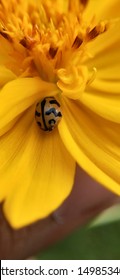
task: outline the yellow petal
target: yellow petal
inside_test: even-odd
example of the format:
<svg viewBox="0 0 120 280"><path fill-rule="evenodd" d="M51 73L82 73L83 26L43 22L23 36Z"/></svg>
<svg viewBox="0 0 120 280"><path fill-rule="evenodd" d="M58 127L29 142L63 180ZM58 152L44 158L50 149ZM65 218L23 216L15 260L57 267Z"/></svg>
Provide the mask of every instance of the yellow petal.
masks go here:
<svg viewBox="0 0 120 280"><path fill-rule="evenodd" d="M116 78L120 80L120 70L119 72L120 64L120 38L119 34L120 26L120 21L117 23L106 32L94 40L89 44L88 49L90 53L93 57L92 58L88 60L87 65L89 69L91 69L96 66L97 72L97 76L98 78L107 79L116 79Z"/></svg>
<svg viewBox="0 0 120 280"><path fill-rule="evenodd" d="M116 35L112 37L110 33L110 38L105 40L105 34L104 37L103 44L105 44L104 41L108 42L109 39L109 44L103 47L102 44L102 40L100 45L101 47L101 51L99 47L95 56L88 64L88 68L91 69L95 66L97 70L97 74L95 80L86 88L86 92L84 92L81 96L81 102L87 106L89 108L98 114L107 119L115 122L120 123L120 35L119 37L120 23L117 32L114 28L114 34L118 34ZM96 41L96 46L94 41L94 51L98 45L97 40Z"/></svg>
<svg viewBox="0 0 120 280"><path fill-rule="evenodd" d="M27 112L15 126L11 133L8 133L8 136L4 136L4 140L1 146L2 150L4 149L2 164L4 159L5 164L2 168L1 173L2 173L3 168L7 178L0 176L1 179L0 184L4 190L8 190L3 194L5 198L4 209L5 215L12 226L16 228L26 225L35 221L48 215L60 205L69 194L73 184L75 168L75 162L69 154L63 144L61 140L57 129L50 133L42 132L35 122L30 123L33 111L34 110ZM9 152L8 146L10 150Z"/></svg>
<svg viewBox="0 0 120 280"><path fill-rule="evenodd" d="M6 84L0 92L0 129L1 129L8 124L21 113L33 104L39 99L43 98L45 96L49 96L58 93L58 90L55 84L50 83L42 81L41 79L36 77L37 78L19 78Z"/></svg>
<svg viewBox="0 0 120 280"><path fill-rule="evenodd" d="M97 71L97 77L105 79L108 78L109 73L114 76L113 79L116 73L118 77L120 77L118 73L120 73L120 71L117 70L116 66L120 67L119 66L120 62L120 38L119 34L120 26L120 17L119 6L119 2L118 0L114 1L109 0L111 1L106 0L108 1L102 1L101 0L100 5L95 1L88 1L91 6L95 4L95 8L94 6L95 12L97 8L97 12L93 15L100 13L99 17L96 16L96 22L92 25L94 26L104 17L109 23L109 26L106 32L105 32L99 36L94 40L90 41L88 45L88 52L91 54L92 58L88 60L87 64L89 69L96 67ZM107 13L105 12L109 13L110 11L110 21L109 21L109 17ZM111 69L111 72L109 72L109 69Z"/></svg>
<svg viewBox="0 0 120 280"><path fill-rule="evenodd" d="M120 15L120 4L119 0L102 0L98 2L99 1L93 0L89 0L88 3L88 4L84 13L84 18L88 20L89 19L90 19L94 16L95 16L97 20L111 19L112 16L112 18L119 17Z"/></svg>
<svg viewBox="0 0 120 280"><path fill-rule="evenodd" d="M15 79L16 77L16 76L11 70L7 69L4 65L0 65L0 87L1 87L7 83L8 82Z"/></svg>
<svg viewBox="0 0 120 280"><path fill-rule="evenodd" d="M20 117L21 116L18 116L11 121L5 126L1 129L0 130L0 136L2 136L7 132L13 127Z"/></svg>
<svg viewBox="0 0 120 280"><path fill-rule="evenodd" d="M94 44L92 50L94 50L94 53L92 59L89 59L88 64L87 64L89 68L96 67L98 71L97 73L97 77L101 77L99 76L99 72L101 74L100 70L101 71L106 70L106 68L111 69L114 76L116 75L114 74L119 74L116 70L115 72L113 68L118 66L119 68L120 58L120 51L119 53L120 47L120 41L114 42L109 42L109 44L108 46L104 46L104 48L103 49L102 40L104 43L104 37L103 37L99 46L99 49L97 50L98 43L96 38L96 43L94 40ZM108 78L108 75L107 70L102 76L102 78L106 78L106 75ZM96 49L98 52L99 53L95 53ZM102 35L105 36L105 35L106 34ZM101 45L101 49L100 47ZM91 50L90 51L91 53Z"/></svg>
<svg viewBox="0 0 120 280"><path fill-rule="evenodd" d="M86 110L81 104L73 101L64 100L64 109L63 113L64 117L59 126L59 131L62 139L66 147L71 154L81 167L90 175L96 180L105 186L110 190L120 195L120 140L119 136L120 132L120 125L109 122L99 117L91 112Z"/></svg>
<svg viewBox="0 0 120 280"><path fill-rule="evenodd" d="M12 122L13 126L10 131L4 134L4 135L0 137L0 200L2 201L8 194L14 186L14 182L17 177L17 171L19 168L19 162L21 158L23 152L22 147L23 149L23 144L26 139L26 135L28 130L31 125L32 121L34 121L34 111L32 107L31 109L27 110L17 121L16 119L16 124Z"/></svg>
<svg viewBox="0 0 120 280"><path fill-rule="evenodd" d="M120 123L120 83L118 82L104 82L97 80L96 81L94 84L95 85L96 83L96 89L94 88L88 91L89 92L84 92L82 96L81 97L81 102L86 106L96 113L104 118L117 123Z"/></svg>

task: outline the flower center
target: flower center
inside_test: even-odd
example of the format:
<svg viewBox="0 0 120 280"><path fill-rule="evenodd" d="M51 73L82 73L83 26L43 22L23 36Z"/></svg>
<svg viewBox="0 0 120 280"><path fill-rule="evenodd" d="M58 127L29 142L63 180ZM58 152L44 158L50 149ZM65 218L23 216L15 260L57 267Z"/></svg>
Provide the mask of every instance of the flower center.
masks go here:
<svg viewBox="0 0 120 280"><path fill-rule="evenodd" d="M95 26L92 21L88 24L84 21L82 12L87 0L81 1L76 0L74 4L72 0L65 1L55 0L53 5L52 0L40 1L31 0L27 1L21 0L14 0L8 1L0 0L0 31L1 43L4 47L5 41L9 48L9 53L7 61L5 62L8 68L9 68L19 76L27 77L40 76L43 80L57 83L57 85L62 92L71 98L76 99L85 88L87 83L91 80L89 70L85 64L87 56L87 43L95 38L100 34L106 31L108 25L102 22Z"/></svg>

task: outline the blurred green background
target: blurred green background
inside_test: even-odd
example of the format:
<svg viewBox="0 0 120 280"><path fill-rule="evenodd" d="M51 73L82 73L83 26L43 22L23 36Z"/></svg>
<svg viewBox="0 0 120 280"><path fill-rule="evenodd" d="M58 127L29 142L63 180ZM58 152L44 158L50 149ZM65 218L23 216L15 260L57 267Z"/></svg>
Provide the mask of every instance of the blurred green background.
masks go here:
<svg viewBox="0 0 120 280"><path fill-rule="evenodd" d="M41 253L37 256L38 259L47 260L54 260L52 259L61 260L75 260L80 259L87 260L97 260L101 259L110 260L110 259L115 260L120 260L120 204L105 211L93 221L88 225L79 229L78 229L63 240L59 242L45 251Z"/></svg>

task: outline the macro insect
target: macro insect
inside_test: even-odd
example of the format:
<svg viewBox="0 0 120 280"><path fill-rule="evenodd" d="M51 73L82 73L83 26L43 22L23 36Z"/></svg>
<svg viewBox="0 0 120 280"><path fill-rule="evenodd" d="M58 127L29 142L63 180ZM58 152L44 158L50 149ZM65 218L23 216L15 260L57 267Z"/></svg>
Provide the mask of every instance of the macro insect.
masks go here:
<svg viewBox="0 0 120 280"><path fill-rule="evenodd" d="M42 130L46 131L50 131L54 129L58 124L62 117L62 115L60 105L58 101L53 97L46 97L37 103L35 111L35 118L37 123Z"/></svg>

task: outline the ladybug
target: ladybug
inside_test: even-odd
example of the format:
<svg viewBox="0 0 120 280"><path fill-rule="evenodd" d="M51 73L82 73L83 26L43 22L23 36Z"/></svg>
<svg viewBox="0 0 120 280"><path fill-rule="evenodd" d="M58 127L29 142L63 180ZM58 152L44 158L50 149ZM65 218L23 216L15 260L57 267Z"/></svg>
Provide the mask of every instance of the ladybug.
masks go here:
<svg viewBox="0 0 120 280"><path fill-rule="evenodd" d="M35 111L35 118L37 123L42 130L46 131L50 131L54 129L58 124L62 117L61 108L60 110L60 105L57 100L53 97L46 97L37 103Z"/></svg>

